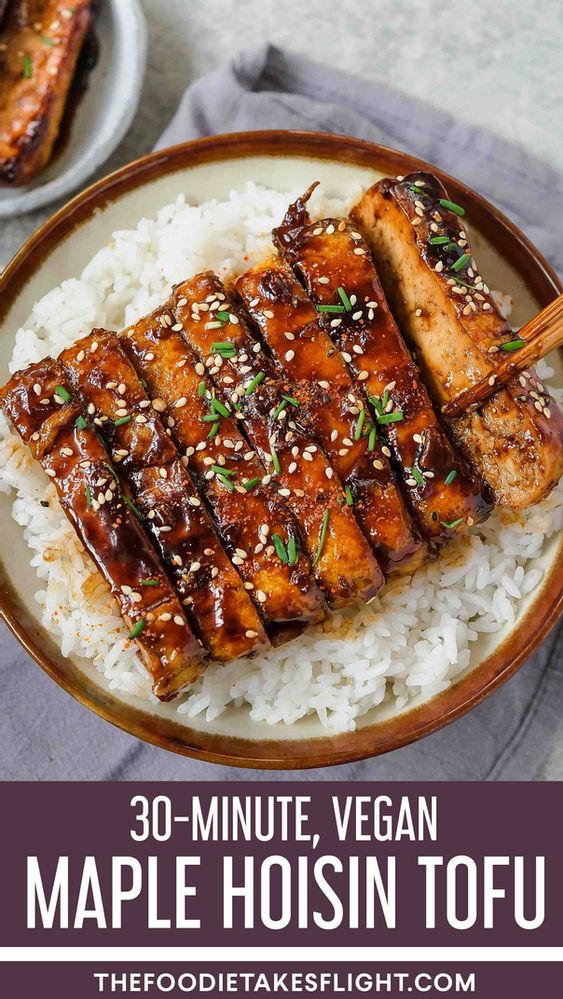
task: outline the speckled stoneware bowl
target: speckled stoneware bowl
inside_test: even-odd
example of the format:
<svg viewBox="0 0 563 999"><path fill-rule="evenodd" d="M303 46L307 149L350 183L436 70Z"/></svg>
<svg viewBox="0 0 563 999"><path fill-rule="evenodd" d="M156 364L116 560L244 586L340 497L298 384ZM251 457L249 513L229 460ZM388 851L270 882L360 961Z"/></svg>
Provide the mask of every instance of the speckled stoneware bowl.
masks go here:
<svg viewBox="0 0 563 999"><path fill-rule="evenodd" d="M77 275L115 229L133 227L142 215L151 215L182 192L195 201L224 196L250 179L284 190L304 187L318 178L328 194L345 194L351 182L367 185L383 174L405 174L414 169L430 169L442 176L454 200L464 203L477 255L490 284L514 295L513 322L519 326L561 291L557 277L539 253L511 223L475 192L425 163L389 149L350 138L295 132L263 132L203 139L150 155L124 168L85 191L50 219L23 247L0 278L0 381L4 381L17 327L27 318L35 301L67 277ZM231 765L277 769L323 766L352 761L398 748L440 728L466 712L512 675L524 662L557 619L563 605L563 544L555 536L546 544L537 563L546 571L542 585L520 603L514 625L495 635L483 636L472 648L471 666L451 689L428 700L413 701L400 715L391 707L379 707L364 717L356 732L329 736L316 719L308 718L290 727L253 723L246 708L231 708L211 724L196 718L187 726L176 723L172 706L154 706L110 692L101 674L62 657L52 637L41 627L38 607L30 595L37 589L37 578L29 565L29 552L20 529L10 517L10 498L1 497L0 610L5 621L38 664L62 687L102 717L143 739L179 753ZM557 377L563 381L563 364L556 357Z"/></svg>

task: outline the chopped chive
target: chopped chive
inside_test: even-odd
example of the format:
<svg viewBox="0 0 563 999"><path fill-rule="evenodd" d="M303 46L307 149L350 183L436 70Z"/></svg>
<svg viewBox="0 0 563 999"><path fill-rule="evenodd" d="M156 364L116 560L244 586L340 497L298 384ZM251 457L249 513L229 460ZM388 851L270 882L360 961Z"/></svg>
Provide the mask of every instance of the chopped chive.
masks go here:
<svg viewBox="0 0 563 999"><path fill-rule="evenodd" d="M33 70L31 58L28 54L24 54L22 58L22 71L24 79L31 79L33 75Z"/></svg>
<svg viewBox="0 0 563 999"><path fill-rule="evenodd" d="M243 483L244 489L248 491L252 489L260 483L261 479L259 477L255 477Z"/></svg>
<svg viewBox="0 0 563 999"><path fill-rule="evenodd" d="M138 520L142 521L144 518L141 512L132 501L129 497L122 493L121 498L126 505L130 508L137 518Z"/></svg>
<svg viewBox="0 0 563 999"><path fill-rule="evenodd" d="M291 567L295 564L297 560L297 547L295 537L290 532L287 545L288 563Z"/></svg>
<svg viewBox="0 0 563 999"><path fill-rule="evenodd" d="M212 344L212 353L215 353L223 349L227 349L232 348L234 349L234 345L232 341L217 341Z"/></svg>
<svg viewBox="0 0 563 999"><path fill-rule="evenodd" d="M276 553L278 557L283 564L288 564L289 560L288 553L284 544L284 543L279 534L275 533L276 534L272 534L271 539L274 545Z"/></svg>
<svg viewBox="0 0 563 999"><path fill-rule="evenodd" d="M265 377L265 372L260 371L251 381L244 391L246 396L252 393L257 386L262 382Z"/></svg>
<svg viewBox="0 0 563 999"><path fill-rule="evenodd" d="M228 322L230 315L228 311L219 310L214 313L215 319L216 319L222 322Z"/></svg>
<svg viewBox="0 0 563 999"><path fill-rule="evenodd" d="M378 416L384 416L384 411L381 402L377 396L369 396L369 400L377 412Z"/></svg>
<svg viewBox="0 0 563 999"><path fill-rule="evenodd" d="M354 501L353 497L352 492L349 485L345 485L344 487L344 491L346 496L347 503L349 506L353 506Z"/></svg>
<svg viewBox="0 0 563 999"><path fill-rule="evenodd" d="M528 342L522 338L518 338L511 341L505 343L500 346L500 350L504 352L509 352L514 351L520 349Z"/></svg>
<svg viewBox="0 0 563 999"><path fill-rule="evenodd" d="M457 471L453 468L448 474L445 480L445 485L448 486L453 482L457 475Z"/></svg>
<svg viewBox="0 0 563 999"><path fill-rule="evenodd" d="M377 422L382 425L401 421L404 419L404 415L402 411L397 411L377 416Z"/></svg>
<svg viewBox="0 0 563 999"><path fill-rule="evenodd" d="M453 529L460 525L464 520L463 516L462 517L450 522L446 522L440 521L440 524L447 529Z"/></svg>
<svg viewBox="0 0 563 999"><path fill-rule="evenodd" d="M411 190L418 194L422 195L429 196L427 192L422 188L418 186L414 181L410 185Z"/></svg>
<svg viewBox="0 0 563 999"><path fill-rule="evenodd" d="M228 476L236 476L236 472L221 466L213 464L210 468L218 474Z"/></svg>
<svg viewBox="0 0 563 999"><path fill-rule="evenodd" d="M71 395L65 387L61 385L57 385L55 389L55 393L65 402L67 403L71 401Z"/></svg>
<svg viewBox="0 0 563 999"><path fill-rule="evenodd" d="M454 248L457 248L458 244L454 241L448 241L444 246L444 251L448 251Z"/></svg>
<svg viewBox="0 0 563 999"><path fill-rule="evenodd" d="M201 381L198 385L197 393L199 398L203 398L205 395L206 385L205 387L205 382Z"/></svg>
<svg viewBox="0 0 563 999"><path fill-rule="evenodd" d="M133 639L139 636L143 630L145 626L145 620L142 618L140 618L129 633L128 636L129 639Z"/></svg>
<svg viewBox="0 0 563 999"><path fill-rule="evenodd" d="M40 39L43 44L49 47L53 47L56 44L55 41L47 36L40 36Z"/></svg>
<svg viewBox="0 0 563 999"><path fill-rule="evenodd" d="M313 560L313 565L317 564L320 558L325 541L327 531L329 515L329 511L326 510L323 517L323 520L320 532L319 541L317 551Z"/></svg>
<svg viewBox="0 0 563 999"><path fill-rule="evenodd" d="M300 404L299 400L292 396L282 393L282 398L296 408L300 408Z"/></svg>
<svg viewBox="0 0 563 999"><path fill-rule="evenodd" d="M457 272L465 268L470 261L470 257L467 253L463 253L452 265L452 270Z"/></svg>
<svg viewBox="0 0 563 999"><path fill-rule="evenodd" d="M140 585L153 587L159 585L159 580L150 578L146 579L142 579L140 582Z"/></svg>
<svg viewBox="0 0 563 999"><path fill-rule="evenodd" d="M425 479L424 477L416 465L410 468L410 473L420 487L425 485Z"/></svg>
<svg viewBox="0 0 563 999"><path fill-rule="evenodd" d="M143 378L139 378L141 384L146 391L148 391L148 385L147 381Z"/></svg>
<svg viewBox="0 0 563 999"><path fill-rule="evenodd" d="M219 414L225 418L230 418L232 414L222 402L218 399L214 397L211 401L211 407L214 413Z"/></svg>
<svg viewBox="0 0 563 999"><path fill-rule="evenodd" d="M272 419L276 420L280 413L286 409L288 404L287 400L283 399L281 403L277 406L273 414Z"/></svg>
<svg viewBox="0 0 563 999"><path fill-rule="evenodd" d="M230 492L234 492L234 486L229 477L225 474L223 469L221 472L217 472L216 475L218 479L225 488Z"/></svg>
<svg viewBox="0 0 563 999"><path fill-rule="evenodd" d="M342 303L346 311L352 311L352 305L348 296L343 287L338 287L338 293Z"/></svg>
<svg viewBox="0 0 563 999"><path fill-rule="evenodd" d="M374 450L376 442L377 436L377 430L375 426L372 426L369 433L368 442L368 451L371 452Z"/></svg>
<svg viewBox="0 0 563 999"><path fill-rule="evenodd" d="M92 501L91 490L90 486L86 483L85 490L87 506L89 508L93 507L92 506Z"/></svg>
<svg viewBox="0 0 563 999"><path fill-rule="evenodd" d="M119 418L118 420L114 421L114 426L119 426L123 425L127 423L132 419L131 415L127 415L127 416Z"/></svg>
<svg viewBox="0 0 563 999"><path fill-rule="evenodd" d="M436 236L429 239L429 243L432 245L445 245L450 241L448 236Z"/></svg>
<svg viewBox="0 0 563 999"><path fill-rule="evenodd" d="M217 413L212 413L204 415L202 418L201 416L201 421L205 423L209 423L216 422L218 418Z"/></svg>
<svg viewBox="0 0 563 999"><path fill-rule="evenodd" d="M111 464L107 462L104 462L105 467L107 468L117 483L119 483L119 478L115 470Z"/></svg>
<svg viewBox="0 0 563 999"><path fill-rule="evenodd" d="M75 422L75 427L80 430L81 430L85 429L88 425L88 423L84 416L80 415Z"/></svg>
<svg viewBox="0 0 563 999"><path fill-rule="evenodd" d="M280 474L281 468L279 458L276 451L272 447L271 454L274 468L277 474Z"/></svg>
<svg viewBox="0 0 563 999"><path fill-rule="evenodd" d="M473 285L469 283L464 281L458 277L456 277L455 281L456 285L462 286L470 290L476 291L480 290L477 288Z"/></svg>
<svg viewBox="0 0 563 999"><path fill-rule="evenodd" d="M220 428L220 424L217 420L212 426L207 436L207 439L210 439L216 436Z"/></svg>
<svg viewBox="0 0 563 999"><path fill-rule="evenodd" d="M381 399L381 405L384 413L387 405L389 401L389 392L386 388Z"/></svg>
<svg viewBox="0 0 563 999"><path fill-rule="evenodd" d="M365 408L360 411L354 435L354 440L359 441L362 435L362 430L365 420Z"/></svg>
<svg viewBox="0 0 563 999"><path fill-rule="evenodd" d="M332 305L316 304L316 311L321 312L331 313L342 314L346 312L346 308L342 305Z"/></svg>
<svg viewBox="0 0 563 999"><path fill-rule="evenodd" d="M439 204L443 207L455 213L456 215L461 216L465 215L465 210L460 206L453 202L448 199L439 198Z"/></svg>

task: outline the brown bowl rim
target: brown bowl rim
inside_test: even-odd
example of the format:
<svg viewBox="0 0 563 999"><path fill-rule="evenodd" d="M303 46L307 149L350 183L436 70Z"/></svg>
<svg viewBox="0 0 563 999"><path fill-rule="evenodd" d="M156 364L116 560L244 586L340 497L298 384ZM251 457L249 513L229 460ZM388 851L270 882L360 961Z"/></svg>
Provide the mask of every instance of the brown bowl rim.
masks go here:
<svg viewBox="0 0 563 999"><path fill-rule="evenodd" d="M192 729L125 703L88 680L78 668L70 666L19 600L4 567L0 564L0 615L25 650L65 691L102 718L136 737L165 749L203 761L233 766L269 770L307 769L354 762L401 748L448 725L485 699L521 667L555 623L563 609L563 540L552 566L531 606L500 646L454 686L417 707L392 718L346 733L309 738L252 740ZM191 141L141 157L89 186L51 216L29 237L0 276L0 321L4 318L26 282L36 272L51 250L93 215L130 190L158 177L196 164L252 156L297 156L351 163L394 174L427 169L437 174L456 198L465 200L472 222L502 256L510 256L512 264L523 275L542 308L563 289L557 275L537 249L503 213L467 185L424 160L375 143L342 135L301 131L268 130L220 135Z"/></svg>

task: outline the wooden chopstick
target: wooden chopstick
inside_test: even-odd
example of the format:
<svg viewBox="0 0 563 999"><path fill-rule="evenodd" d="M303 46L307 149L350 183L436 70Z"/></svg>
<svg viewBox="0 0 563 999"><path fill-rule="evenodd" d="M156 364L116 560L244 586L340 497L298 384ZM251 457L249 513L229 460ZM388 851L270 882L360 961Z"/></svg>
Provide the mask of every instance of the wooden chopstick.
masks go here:
<svg viewBox="0 0 563 999"><path fill-rule="evenodd" d="M457 417L462 413L476 409L487 399L519 374L533 365L541 358L563 344L563 293L513 335L514 339L526 341L520 348L508 353L495 370L490 375L466 389L455 399L451 400L442 407L442 413L449 418Z"/></svg>

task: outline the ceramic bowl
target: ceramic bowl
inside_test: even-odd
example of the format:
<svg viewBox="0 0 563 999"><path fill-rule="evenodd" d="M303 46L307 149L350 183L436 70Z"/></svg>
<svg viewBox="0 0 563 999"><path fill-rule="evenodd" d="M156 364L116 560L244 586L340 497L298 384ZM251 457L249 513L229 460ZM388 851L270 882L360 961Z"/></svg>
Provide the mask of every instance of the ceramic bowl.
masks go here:
<svg viewBox="0 0 563 999"><path fill-rule="evenodd" d="M113 230L133 227L142 215L151 215L182 192L194 202L223 197L250 179L284 190L303 188L317 178L328 195L344 195L352 182L367 186L379 176L429 168L441 176L455 201L464 204L476 252L489 283L514 295L513 320L519 326L560 292L558 278L536 249L498 210L469 188L422 161L380 146L345 137L297 132L261 132L202 139L153 154L125 167L83 192L44 224L23 247L0 278L0 380L4 382L16 330L27 318L35 301L67 277L78 275L97 250L110 240ZM198 718L179 725L172 705L152 705L111 692L99 672L63 658L52 637L41 627L38 607L30 596L38 586L21 530L10 517L10 499L0 497L0 613L32 657L57 683L99 715L138 737L175 752L223 764L272 769L317 767L348 762L395 749L434 731L462 715L515 673L554 624L563 606L563 543L554 536L546 544L537 563L545 571L541 586L520 603L515 624L499 634L484 636L473 647L470 667L450 689L428 700L416 700L399 714L389 707L379 707L365 716L354 733L329 735L315 718L306 718L292 726L270 726L252 721L246 708L231 708L213 722ZM563 382L563 367L556 357L557 377Z"/></svg>
<svg viewBox="0 0 563 999"><path fill-rule="evenodd" d="M95 33L99 48L99 59L89 78L87 89L74 112L68 139L62 149L28 186L15 188L0 188L0 218L8 218L32 211L66 196L80 188L109 157L125 135L131 124L139 103L146 64L147 44L146 22L139 0L104 0L95 22Z"/></svg>

